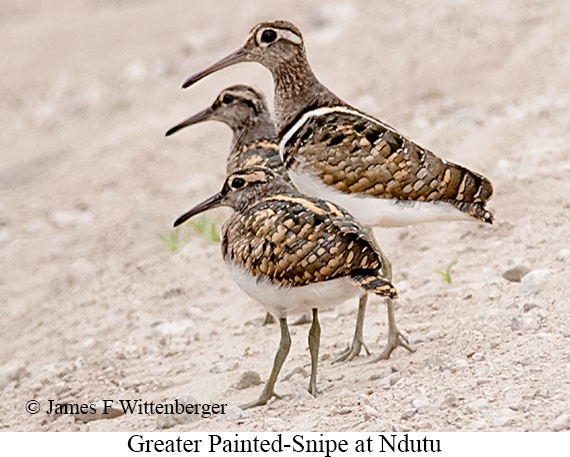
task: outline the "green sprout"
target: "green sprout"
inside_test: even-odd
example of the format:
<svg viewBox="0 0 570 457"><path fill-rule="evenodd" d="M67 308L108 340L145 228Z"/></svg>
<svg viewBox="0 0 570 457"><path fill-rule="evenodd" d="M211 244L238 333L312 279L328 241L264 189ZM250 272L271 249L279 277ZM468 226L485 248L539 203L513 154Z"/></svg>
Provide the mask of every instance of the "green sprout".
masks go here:
<svg viewBox="0 0 570 457"><path fill-rule="evenodd" d="M187 223L193 230L206 238L210 243L216 243L220 241L220 237L218 233L217 224L217 220L207 218L204 214L202 216L189 221ZM183 245L185 245L188 241L188 236L180 236L180 226L167 232L156 231L155 233L157 237L165 246L170 253L174 253L179 252Z"/></svg>
<svg viewBox="0 0 570 457"><path fill-rule="evenodd" d="M208 241L213 243L221 241L217 229L217 224L215 219L209 219L206 215L202 215L201 217L191 220L188 223L195 231L205 236Z"/></svg>
<svg viewBox="0 0 570 457"><path fill-rule="evenodd" d="M179 229L177 228L165 233L157 231L155 233L158 239L162 241L169 252L173 253L178 252L180 248L180 244Z"/></svg>
<svg viewBox="0 0 570 457"><path fill-rule="evenodd" d="M453 266L457 264L458 260L453 260L455 261L450 262L445 271L438 270L434 270L434 272L435 272L442 276L442 277L446 282L451 284L452 283L451 270Z"/></svg>

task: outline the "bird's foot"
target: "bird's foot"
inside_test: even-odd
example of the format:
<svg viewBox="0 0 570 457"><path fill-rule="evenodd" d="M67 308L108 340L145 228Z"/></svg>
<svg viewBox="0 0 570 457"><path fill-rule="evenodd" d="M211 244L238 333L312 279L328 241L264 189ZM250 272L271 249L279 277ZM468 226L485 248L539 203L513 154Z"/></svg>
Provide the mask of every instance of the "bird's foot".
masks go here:
<svg viewBox="0 0 570 457"><path fill-rule="evenodd" d="M331 363L337 363L350 361L357 357L360 353L362 348L364 348L368 356L371 354L365 343L361 339L355 338L351 345L347 344L346 349Z"/></svg>
<svg viewBox="0 0 570 457"><path fill-rule="evenodd" d="M388 360L393 351L398 347L403 347L412 353L416 351L416 349L411 347L409 344L408 338L396 328L389 334L388 341L384 349L381 354L374 358L370 363L374 363L383 360Z"/></svg>
<svg viewBox="0 0 570 457"><path fill-rule="evenodd" d="M281 396L272 391L268 393L264 391L258 399L254 401L238 406L243 410L244 410L255 407L265 405L270 399L274 397L278 399L279 399L283 398Z"/></svg>

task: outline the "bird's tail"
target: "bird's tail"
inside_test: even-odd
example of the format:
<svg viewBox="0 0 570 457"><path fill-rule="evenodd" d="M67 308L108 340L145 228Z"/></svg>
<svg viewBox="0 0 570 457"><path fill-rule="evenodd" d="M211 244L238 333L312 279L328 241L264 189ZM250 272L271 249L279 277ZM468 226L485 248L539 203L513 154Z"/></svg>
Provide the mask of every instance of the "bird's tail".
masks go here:
<svg viewBox="0 0 570 457"><path fill-rule="evenodd" d="M396 289L392 284L392 283L385 278L374 272L358 272L351 275L352 279L362 288L368 292L371 292L381 296L385 296L389 298L395 299L399 296Z"/></svg>

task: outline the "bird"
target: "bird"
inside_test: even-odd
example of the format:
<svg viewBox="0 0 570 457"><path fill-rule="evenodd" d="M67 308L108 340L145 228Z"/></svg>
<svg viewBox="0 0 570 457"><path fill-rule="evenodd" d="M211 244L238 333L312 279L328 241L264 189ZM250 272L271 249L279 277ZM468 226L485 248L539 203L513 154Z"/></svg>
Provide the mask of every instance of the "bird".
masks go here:
<svg viewBox="0 0 570 457"><path fill-rule="evenodd" d="M210 120L222 122L232 129L233 137L230 152L227 158L226 171L228 175L238 170L254 166L266 166L281 175L285 180L289 181L289 177L284 167L279 154L279 145L273 121L264 94L258 90L248 85L239 84L228 87L220 92L211 106L190 117L171 128L166 133L167 137L186 127Z"/></svg>
<svg viewBox="0 0 570 457"><path fill-rule="evenodd" d="M185 89L211 73L241 62L257 62L267 68L273 75L275 119L281 157L293 183L303 193L328 200L342 206L367 227L393 227L433 221L456 220L474 220L492 224L494 216L485 206L493 194L493 186L487 178L462 166L439 157L429 150L420 146L388 124L346 103L318 80L311 68L307 58L302 34L295 25L287 21L261 22L253 27L243 46L211 66L189 77L182 85ZM405 337L396 326L392 301L387 299L389 330L388 343L376 361L389 358L395 347L402 346L412 351ZM392 278L391 264L384 256L384 274L388 279Z"/></svg>
<svg viewBox="0 0 570 457"><path fill-rule="evenodd" d="M312 313L312 322L308 339L311 362L311 372L308 390L313 396L317 395L317 369L321 330L318 315L319 310L334 306L351 298L371 293L396 299L396 288L381 274L382 264L377 243L367 230L342 208L328 201L306 196L293 187L278 174L266 167L252 167L234 172L227 177L221 191L196 206L178 218L174 223L175 228L197 214L219 206L229 206L234 211L222 227L222 255L232 277L240 288L278 318L281 332L280 346L275 356L271 373L258 399L241 406L245 409L266 404L273 397L278 397L274 389L278 375L290 349L291 339L287 323L287 314L298 311Z"/></svg>
<svg viewBox="0 0 570 457"><path fill-rule="evenodd" d="M277 173L286 181L290 182L288 174L284 167L278 151L279 147L275 128L265 96L262 92L248 85L238 84L226 88L220 92L211 106L190 117L171 128L166 133L167 137L186 127L210 120L222 122L232 129L233 137L230 152L227 158L226 173L228 175L238 170L254 166L265 166ZM293 325L311 322L310 316L303 315L293 323ZM272 324L276 322L271 314L267 312L264 325Z"/></svg>

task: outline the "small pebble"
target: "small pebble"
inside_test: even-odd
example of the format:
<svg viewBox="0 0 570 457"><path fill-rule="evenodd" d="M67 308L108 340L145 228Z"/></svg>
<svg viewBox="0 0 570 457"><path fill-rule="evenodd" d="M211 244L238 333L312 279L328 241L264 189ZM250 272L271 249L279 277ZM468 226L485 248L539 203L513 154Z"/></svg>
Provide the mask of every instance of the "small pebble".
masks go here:
<svg viewBox="0 0 570 457"><path fill-rule="evenodd" d="M511 331L534 331L539 329L542 324L541 319L537 314L528 313L527 314L514 317L511 321Z"/></svg>
<svg viewBox="0 0 570 457"><path fill-rule="evenodd" d="M338 412L339 415L344 415L349 414L353 411L352 410L350 407L342 407Z"/></svg>
<svg viewBox="0 0 570 457"><path fill-rule="evenodd" d="M395 372L382 379L380 383L381 387L385 388L389 388L396 384L401 378L402 377L400 372Z"/></svg>
<svg viewBox="0 0 570 457"><path fill-rule="evenodd" d="M397 290L399 294L404 294L408 291L411 290L411 285L408 281L404 280L402 281L400 281L395 284L396 290Z"/></svg>
<svg viewBox="0 0 570 457"><path fill-rule="evenodd" d="M516 415L516 412L510 408L502 408L500 411L501 416L504 417L512 417Z"/></svg>
<svg viewBox="0 0 570 457"><path fill-rule="evenodd" d="M455 395L450 393L446 395L440 406L441 409L445 409L453 407L457 407L457 399Z"/></svg>
<svg viewBox="0 0 570 457"><path fill-rule="evenodd" d="M522 293L531 295L538 294L543 288L549 276L552 274L550 270L546 269L532 271L524 276L521 281L520 289Z"/></svg>
<svg viewBox="0 0 570 457"><path fill-rule="evenodd" d="M416 412L419 414L424 414L428 413L432 411L437 408L428 400L428 399L424 397L420 397L420 398L415 399L412 403L415 408L416 408Z"/></svg>
<svg viewBox="0 0 570 457"><path fill-rule="evenodd" d="M412 408L407 410L402 413L401 418L403 420L408 420L410 419L416 414L417 410L416 408Z"/></svg>
<svg viewBox="0 0 570 457"><path fill-rule="evenodd" d="M443 337L442 331L441 333L440 330L431 330L426 336L427 340L430 341L434 341Z"/></svg>
<svg viewBox="0 0 570 457"><path fill-rule="evenodd" d="M431 430L434 428L432 423L430 422L424 421L420 423L417 426L416 430L421 431L427 430Z"/></svg>
<svg viewBox="0 0 570 457"><path fill-rule="evenodd" d="M498 428L507 426L511 424L513 420L511 417L500 417L493 420L493 427L494 427Z"/></svg>
<svg viewBox="0 0 570 457"><path fill-rule="evenodd" d="M570 249L562 249L557 253L556 260L559 261L560 261L566 264L570 264Z"/></svg>
<svg viewBox="0 0 570 457"><path fill-rule="evenodd" d="M288 428L288 424L283 420L278 418L267 418L265 421L265 429L272 432L283 431L287 429Z"/></svg>
<svg viewBox="0 0 570 457"><path fill-rule="evenodd" d="M303 378L307 378L309 375L306 370L302 367L301 366L297 366L291 370L283 376L282 380L286 382L292 379L294 375L299 375L303 377Z"/></svg>
<svg viewBox="0 0 570 457"><path fill-rule="evenodd" d="M239 406L228 406L226 409L226 414L220 416L224 421L233 422L244 419L249 417L246 411L242 410Z"/></svg>
<svg viewBox="0 0 570 457"><path fill-rule="evenodd" d="M483 419L479 419L467 425L464 429L466 431L474 431L481 430L487 427L488 426L487 422Z"/></svg>
<svg viewBox="0 0 570 457"><path fill-rule="evenodd" d="M367 405L371 406L370 396L369 398L369 396L365 394L361 394L359 397L361 402L363 405Z"/></svg>
<svg viewBox="0 0 570 457"><path fill-rule="evenodd" d="M509 408L515 411L519 411L523 410L524 406L524 402L522 398L518 397L520 398L515 399L509 404Z"/></svg>
<svg viewBox="0 0 570 457"><path fill-rule="evenodd" d="M301 402L305 402L307 401L314 400L314 397L304 388L298 390L294 392L293 397Z"/></svg>
<svg viewBox="0 0 570 457"><path fill-rule="evenodd" d="M523 305L523 313L527 313L533 309L537 308L538 306L535 304L531 303L527 303Z"/></svg>
<svg viewBox="0 0 570 457"><path fill-rule="evenodd" d="M458 371L468 367L469 364L468 363L465 359L457 359L451 367L451 371L454 373Z"/></svg>
<svg viewBox="0 0 570 457"><path fill-rule="evenodd" d="M553 421L551 427L553 431L559 431L566 430L570 429L570 414L561 414L557 419Z"/></svg>
<svg viewBox="0 0 570 457"><path fill-rule="evenodd" d="M514 266L507 269L503 272L503 277L509 281L514 282L521 282L522 278L529 273L531 269L528 265L524 264L518 264Z"/></svg>
<svg viewBox="0 0 570 457"><path fill-rule="evenodd" d="M186 312L191 317L195 318L200 316L204 314L204 312L201 308L195 307L189 307Z"/></svg>
<svg viewBox="0 0 570 457"><path fill-rule="evenodd" d="M14 360L3 365L0 369L0 390L2 390L10 383L14 381L19 381L23 378L29 375L29 372L26 365L23 361L18 360Z"/></svg>
<svg viewBox="0 0 570 457"><path fill-rule="evenodd" d="M164 322L154 325L154 332L160 336L168 338L177 337L181 337L186 335L189 329L194 328L195 325L193 321L187 319L183 320L174 322Z"/></svg>
<svg viewBox="0 0 570 457"><path fill-rule="evenodd" d="M412 405L416 408L419 408L425 406L431 406L431 402L427 398L423 397L418 397L420 398L417 398L412 401Z"/></svg>
<svg viewBox="0 0 570 457"><path fill-rule="evenodd" d="M469 412L474 413L484 409L485 409L489 408L487 399L477 399L467 404L466 407Z"/></svg>
<svg viewBox="0 0 570 457"><path fill-rule="evenodd" d="M123 409L113 405L109 408L105 408L105 403L103 399L95 403L95 414L90 411L86 414L78 414L74 415L75 420L85 423L98 420L105 419L112 419L124 415Z"/></svg>
<svg viewBox="0 0 570 457"><path fill-rule="evenodd" d="M329 382L338 381L342 380L344 377L344 375L339 373L332 373L327 376L327 379Z"/></svg>
<svg viewBox="0 0 570 457"><path fill-rule="evenodd" d="M522 358L518 363L519 363L524 366L528 366L532 364L533 364L534 360L532 356L529 355Z"/></svg>
<svg viewBox="0 0 570 457"><path fill-rule="evenodd" d="M427 339L426 335L418 333L413 333L409 335L408 339L409 343L413 346L426 341Z"/></svg>
<svg viewBox="0 0 570 457"><path fill-rule="evenodd" d="M544 396L546 397L544 398L551 398L557 395L557 390L553 388L548 388L550 389L547 389Z"/></svg>
<svg viewBox="0 0 570 457"><path fill-rule="evenodd" d="M71 389L67 382L63 382L65 381L61 381L57 383L56 383L54 387L54 391L57 396L61 398L62 397L63 397L68 393L69 393Z"/></svg>
<svg viewBox="0 0 570 457"><path fill-rule="evenodd" d="M477 352L476 352L470 357L470 359L476 362L480 362L485 360L485 358L484 354Z"/></svg>
<svg viewBox="0 0 570 457"><path fill-rule="evenodd" d="M229 371L230 367L227 363L223 362L220 362L216 364L210 369L211 374L212 373L217 374Z"/></svg>
<svg viewBox="0 0 570 457"><path fill-rule="evenodd" d="M288 380L288 381L294 384L299 384L305 381L302 375L298 373L294 373Z"/></svg>
<svg viewBox="0 0 570 457"><path fill-rule="evenodd" d="M371 419L379 416L379 412L377 410L372 407L368 405L364 405L362 409L364 416L365 420L369 420Z"/></svg>
<svg viewBox="0 0 570 457"><path fill-rule="evenodd" d="M157 428L162 430L169 429L177 425L189 423L197 421L202 418L200 414L185 414L157 414ZM184 405L194 405L200 403L196 398L190 395L178 398L178 403Z"/></svg>
<svg viewBox="0 0 570 457"><path fill-rule="evenodd" d="M476 385L483 385L488 384L492 382L492 379L490 378L478 378L476 381Z"/></svg>
<svg viewBox="0 0 570 457"><path fill-rule="evenodd" d="M73 366L75 370L78 370L82 368L85 362L84 363L84 358L80 356L73 362Z"/></svg>
<svg viewBox="0 0 570 457"><path fill-rule="evenodd" d="M422 406L418 408L417 409L417 413L420 414L426 414L436 409L436 407L432 405L425 405L427 406Z"/></svg>
<svg viewBox="0 0 570 457"><path fill-rule="evenodd" d="M495 308L490 308L486 310L479 314L478 318L480 319L487 320L491 320L498 316L502 314L502 310Z"/></svg>
<svg viewBox="0 0 570 457"><path fill-rule="evenodd" d="M242 390L259 385L263 383L260 373L253 371L246 371L242 373L242 374L238 382L235 387L239 390Z"/></svg>

